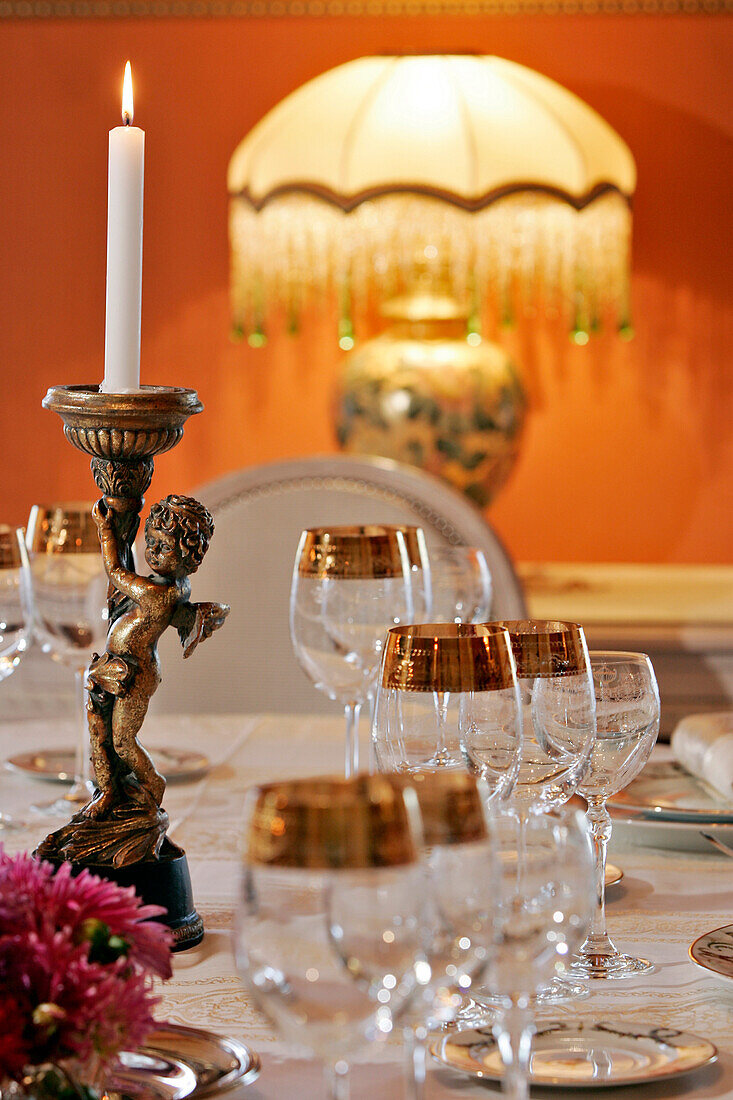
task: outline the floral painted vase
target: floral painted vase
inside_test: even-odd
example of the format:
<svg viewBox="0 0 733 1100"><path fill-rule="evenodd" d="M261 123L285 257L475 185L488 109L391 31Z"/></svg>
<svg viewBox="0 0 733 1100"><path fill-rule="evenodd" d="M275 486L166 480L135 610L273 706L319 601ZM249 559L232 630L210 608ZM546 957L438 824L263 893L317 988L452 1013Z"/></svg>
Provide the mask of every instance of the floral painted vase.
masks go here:
<svg viewBox="0 0 733 1100"><path fill-rule="evenodd" d="M454 299L433 295L422 295L389 302L383 311L393 319L387 330L348 354L337 399L336 426L337 438L344 451L379 455L414 465L447 480L480 507L487 506L508 477L516 461L526 407L525 390L509 356L501 347L466 332L467 315Z"/></svg>

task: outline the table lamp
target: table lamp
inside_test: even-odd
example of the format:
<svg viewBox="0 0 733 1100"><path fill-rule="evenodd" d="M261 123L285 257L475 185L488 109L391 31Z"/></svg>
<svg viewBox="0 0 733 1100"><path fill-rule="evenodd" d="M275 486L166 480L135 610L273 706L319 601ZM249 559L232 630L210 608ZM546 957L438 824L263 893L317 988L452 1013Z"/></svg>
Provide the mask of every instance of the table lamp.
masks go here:
<svg viewBox="0 0 733 1100"><path fill-rule="evenodd" d="M362 57L320 75L278 103L237 146L228 169L234 329L256 347L265 343L267 315L284 313L288 329L296 332L301 311L334 298L339 308L339 343L348 355L337 402L336 433L343 449L383 455L420 466L445 478L483 507L506 479L516 458L527 400L520 374L506 350L482 336L482 329L545 315L563 320L575 343L584 344L605 321L629 335L630 198L635 186L635 162L626 144L600 116L568 90L524 66L493 56L443 55ZM388 321L386 330L355 349L355 319L366 318L377 308Z"/></svg>

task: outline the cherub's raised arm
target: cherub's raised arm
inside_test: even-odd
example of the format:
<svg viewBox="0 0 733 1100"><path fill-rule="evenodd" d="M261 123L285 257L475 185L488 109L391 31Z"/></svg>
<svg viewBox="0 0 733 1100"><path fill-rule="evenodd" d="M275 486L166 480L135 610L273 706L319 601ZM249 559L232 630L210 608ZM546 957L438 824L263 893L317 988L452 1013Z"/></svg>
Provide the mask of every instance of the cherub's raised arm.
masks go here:
<svg viewBox="0 0 733 1100"><path fill-rule="evenodd" d="M117 590L140 604L160 594L160 586L121 566L117 537L111 516L103 501L97 501L92 508L92 515L98 530L103 561L108 578Z"/></svg>

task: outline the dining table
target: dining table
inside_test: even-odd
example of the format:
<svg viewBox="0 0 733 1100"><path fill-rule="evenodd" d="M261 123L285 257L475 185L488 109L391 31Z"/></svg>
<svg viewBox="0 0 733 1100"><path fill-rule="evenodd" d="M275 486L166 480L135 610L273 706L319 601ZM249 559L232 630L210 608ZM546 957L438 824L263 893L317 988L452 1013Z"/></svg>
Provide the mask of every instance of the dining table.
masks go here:
<svg viewBox="0 0 733 1100"><path fill-rule="evenodd" d="M262 1071L254 1082L236 1085L227 1095L234 1100L315 1100L324 1096L321 1068L307 1053L282 1042L256 1007L237 974L233 942L233 922L238 892L245 791L261 781L339 772L343 765L343 719L335 716L272 713L252 715L234 714L149 716L141 738L154 756L160 745L207 754L211 767L185 781L170 782L163 801L170 818L169 837L187 851L196 906L206 926L202 944L174 955L172 980L160 984L158 1018L237 1039L259 1053ZM619 981L591 982L588 998L540 1009L540 1019L613 1021L686 1030L712 1041L718 1048L717 1061L681 1077L624 1087L616 1095L648 1100L690 1096L720 1100L733 1096L733 980L701 970L688 956L688 946L701 934L733 922L733 861L701 841L692 850L668 841L663 848L644 830L628 825L614 828L610 856L623 869L623 879L606 893L609 931L620 948L653 961L654 972ZM61 823L41 816L30 807L56 794L48 781L6 765L0 769L0 810L18 819L20 827L0 833L7 851L32 850L47 832ZM396 1035L357 1051L351 1059L352 1100L396 1100L404 1095L401 1048ZM0 758L6 761L23 753L73 745L75 735L73 721L51 717L3 720L0 709ZM488 1097L499 1093L499 1085L464 1075L430 1059L425 1100ZM579 1100L599 1100L604 1089L582 1086L571 1093ZM565 1090L536 1090L550 1100ZM658 745L653 759L661 759L670 748Z"/></svg>

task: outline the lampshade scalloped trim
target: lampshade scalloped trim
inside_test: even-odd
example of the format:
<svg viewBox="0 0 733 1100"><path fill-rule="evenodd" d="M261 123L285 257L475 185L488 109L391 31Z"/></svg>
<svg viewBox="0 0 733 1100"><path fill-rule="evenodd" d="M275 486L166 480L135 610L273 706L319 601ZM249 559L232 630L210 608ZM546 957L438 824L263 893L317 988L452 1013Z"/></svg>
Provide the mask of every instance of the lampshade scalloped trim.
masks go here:
<svg viewBox="0 0 733 1100"><path fill-rule="evenodd" d="M277 199L290 195L308 195L328 203L346 213L350 213L363 203L388 195L409 194L435 198L472 213L482 210L496 202L515 194L542 194L567 204L577 210L581 210L603 195L610 193L618 194L631 206L632 197L624 193L616 184L609 182L598 182L590 190L578 196L552 185L528 182L519 182L498 187L480 196L470 197L424 185L411 183L395 184L373 187L353 195L343 195L325 186L312 182L295 181L279 185L260 197L255 197L247 187L230 193L230 199L238 199L250 205L254 211L260 212Z"/></svg>
<svg viewBox="0 0 733 1100"><path fill-rule="evenodd" d="M473 329L512 321L527 311L561 319L581 344L605 322L629 330L629 265L631 241L630 201L617 188L605 186L580 208L541 188L510 192L475 210L423 193L391 191L361 202L348 211L315 194L287 190L258 210L241 194L230 199L231 289L234 330L262 342L269 313L285 309L290 327L296 329L299 316L309 303L336 300L340 314L339 336L353 337L354 318L369 306L410 290L418 273L432 272L449 281L452 293L471 304Z"/></svg>

